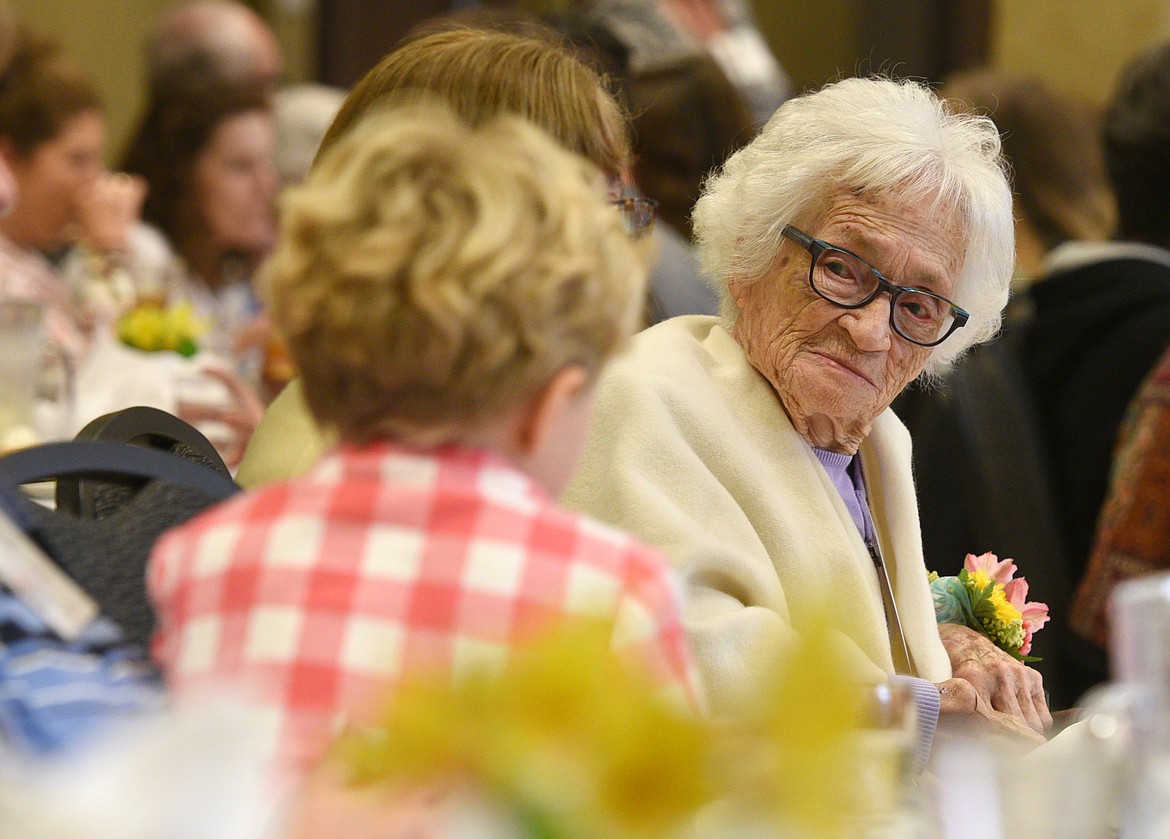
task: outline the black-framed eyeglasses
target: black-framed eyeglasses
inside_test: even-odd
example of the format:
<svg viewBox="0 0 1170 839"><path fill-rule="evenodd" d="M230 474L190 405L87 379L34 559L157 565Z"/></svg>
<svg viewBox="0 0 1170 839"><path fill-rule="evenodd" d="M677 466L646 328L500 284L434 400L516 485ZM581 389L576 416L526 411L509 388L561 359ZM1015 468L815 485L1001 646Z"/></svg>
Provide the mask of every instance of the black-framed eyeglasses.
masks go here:
<svg viewBox="0 0 1170 839"><path fill-rule="evenodd" d="M649 234L653 228L657 213L658 204L656 200L638 196L616 198L610 201L619 211L625 232L633 238L637 239Z"/></svg>
<svg viewBox="0 0 1170 839"><path fill-rule="evenodd" d="M852 252L812 237L788 224L781 234L810 253L809 285L816 294L829 302L846 309L856 309L868 305L884 290L890 295L890 324L895 333L909 342L926 347L937 346L968 321L971 315L944 297L922 289L894 284L862 258Z"/></svg>

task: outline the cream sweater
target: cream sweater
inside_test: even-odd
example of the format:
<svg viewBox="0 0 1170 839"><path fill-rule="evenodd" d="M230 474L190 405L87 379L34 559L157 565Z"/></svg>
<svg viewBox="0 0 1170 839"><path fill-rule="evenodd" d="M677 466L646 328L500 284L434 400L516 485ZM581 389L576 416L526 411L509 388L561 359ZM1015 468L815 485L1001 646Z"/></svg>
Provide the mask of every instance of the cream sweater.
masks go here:
<svg viewBox="0 0 1170 839"><path fill-rule="evenodd" d="M300 378L289 383L266 410L248 445L236 476L237 482L246 489L304 474L330 448L337 443L336 436L321 429L314 420L304 400Z"/></svg>
<svg viewBox="0 0 1170 839"><path fill-rule="evenodd" d="M830 602L839 640L863 681L878 681L895 670L876 569L841 497L810 446L795 432L769 383L752 368L739 346L714 317L683 317L666 321L636 336L631 350L613 363L602 377L590 442L577 475L564 501L664 549L682 576L687 592L688 626L713 711L732 711L757 690L762 660L775 658L821 604ZM952 674L938 634L924 564L911 468L909 435L891 411L879 416L861 450L869 499L916 676L938 683Z"/></svg>

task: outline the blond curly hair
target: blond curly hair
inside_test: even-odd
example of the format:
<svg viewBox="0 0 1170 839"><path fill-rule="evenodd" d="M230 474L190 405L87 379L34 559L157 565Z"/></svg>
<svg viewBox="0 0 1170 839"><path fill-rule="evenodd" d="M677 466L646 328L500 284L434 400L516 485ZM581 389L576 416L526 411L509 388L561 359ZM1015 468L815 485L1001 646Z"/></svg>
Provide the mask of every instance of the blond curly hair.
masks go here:
<svg viewBox="0 0 1170 839"><path fill-rule="evenodd" d="M387 436L424 446L450 440L503 416L536 393L561 368L578 364L594 374L634 330L644 292L646 270L636 246L622 231L618 213L606 202L600 172L585 160L559 147L546 133L517 117L501 116L472 127L435 102L413 102L372 116L342 136L316 164L306 184L287 193L282 206L282 232L266 276L273 322L289 342L302 373L305 398L317 421L351 442Z"/></svg>

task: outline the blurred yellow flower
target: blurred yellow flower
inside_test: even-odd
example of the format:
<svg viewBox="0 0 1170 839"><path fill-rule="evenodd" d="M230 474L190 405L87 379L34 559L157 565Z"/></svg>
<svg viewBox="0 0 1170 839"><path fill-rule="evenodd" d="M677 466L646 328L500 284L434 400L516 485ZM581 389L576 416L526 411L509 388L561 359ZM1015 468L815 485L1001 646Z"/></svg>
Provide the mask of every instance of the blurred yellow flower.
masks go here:
<svg viewBox="0 0 1170 839"><path fill-rule="evenodd" d="M208 330L208 324L197 316L190 302L183 302L165 307L152 303L139 304L120 318L117 325L117 333L120 340L128 346L145 351L172 351L189 358L198 351L198 342Z"/></svg>
<svg viewBox="0 0 1170 839"><path fill-rule="evenodd" d="M448 678L405 680L372 727L353 729L337 742L333 756L356 788L383 785L406 792L430 785L450 789L468 785L488 798L529 839L668 839L680 836L796 835L832 839L848 835L868 818L894 807L907 758L903 740L874 739L865 725L873 691L850 678L850 662L834 640L828 610L808 624L784 661L761 664L772 671L756 711L723 723L697 719L666 701L648 681L619 662L610 651L608 626L575 626L517 653L501 673L477 673L452 686Z"/></svg>
<svg viewBox="0 0 1170 839"><path fill-rule="evenodd" d="M566 629L517 654L502 674L477 673L453 687L441 680L408 680L397 692L376 727L352 732L341 738L335 750L357 785L388 781L404 784L450 777L467 780L503 805L532 836L548 839L590 839L594 837L645 839L668 836L712 797L713 783L709 775L709 731L704 723L663 700L652 685L618 661L609 649L609 628L590 624Z"/></svg>
<svg viewBox="0 0 1170 839"><path fill-rule="evenodd" d="M888 806L890 802L871 800L872 785L865 780L876 771L871 761L889 760L891 768L900 755L860 757L858 735L867 707L869 690L849 678L851 667L841 648L833 643L833 626L828 609L814 615L787 657L774 668L758 715L723 743L728 750L723 775L735 809L771 826L771 832L829 839L855 832L865 813Z"/></svg>

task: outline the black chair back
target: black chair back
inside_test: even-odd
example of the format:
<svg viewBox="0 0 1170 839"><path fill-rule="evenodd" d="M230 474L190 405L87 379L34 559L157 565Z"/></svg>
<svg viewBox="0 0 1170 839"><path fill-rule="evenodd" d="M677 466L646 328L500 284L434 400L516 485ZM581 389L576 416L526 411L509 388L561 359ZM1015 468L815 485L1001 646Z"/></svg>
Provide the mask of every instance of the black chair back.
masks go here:
<svg viewBox="0 0 1170 839"><path fill-rule="evenodd" d="M133 439L147 443L103 440L81 440L37 446L0 456L0 485L14 486L48 480L63 482L72 482L78 487L77 508L50 510L17 493L6 493L16 510L15 519L67 573L99 603L104 614L119 624L128 640L145 644L156 623L145 588L146 564L153 546L162 533L240 491L205 438L189 435L180 419L153 409L134 409L134 423L123 424L115 418L105 428L134 430ZM208 453L201 450L201 438L216 461L207 466ZM152 439L171 444L171 449L154 447ZM158 425L149 427L145 421L154 418Z"/></svg>
<svg viewBox="0 0 1170 839"><path fill-rule="evenodd" d="M106 441L135 444L171 452L188 461L199 463L230 478L230 471L212 444L197 428L168 413L148 406L135 406L98 417L87 424L74 439L80 441ZM99 518L118 509L146 484L140 477L125 475L119 478L106 477L101 480L84 480L82 476L60 476L56 486L56 505L58 510L67 511L86 518Z"/></svg>

